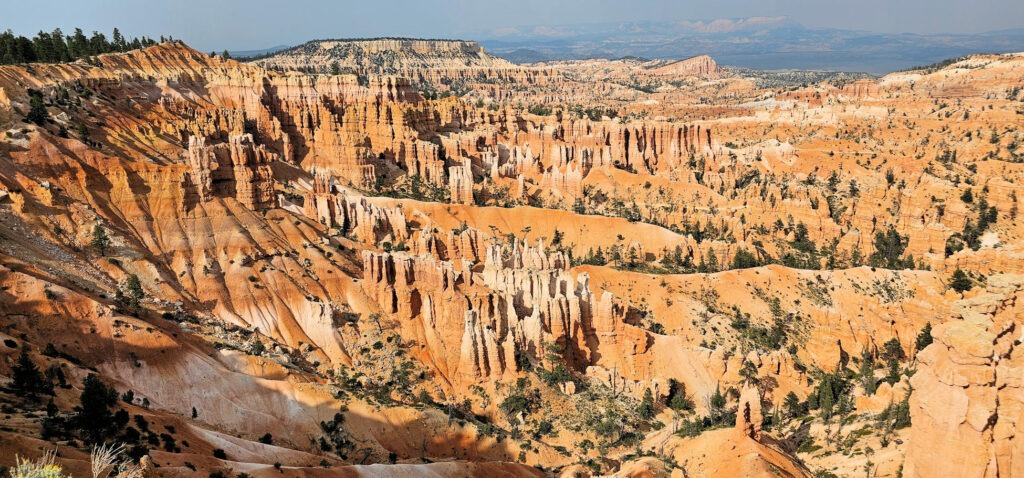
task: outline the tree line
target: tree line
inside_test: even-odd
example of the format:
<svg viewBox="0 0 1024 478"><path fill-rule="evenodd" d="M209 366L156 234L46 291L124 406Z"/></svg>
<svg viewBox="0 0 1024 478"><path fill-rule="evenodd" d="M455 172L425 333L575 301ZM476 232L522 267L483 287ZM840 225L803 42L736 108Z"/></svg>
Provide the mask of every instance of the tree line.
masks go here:
<svg viewBox="0 0 1024 478"><path fill-rule="evenodd" d="M68 62L87 57L106 53L123 52L149 47L165 41L173 41L173 38L160 37L159 42L146 36L130 39L123 36L118 29L114 28L110 39L105 34L94 31L91 36L86 36L81 28L76 28L73 34L65 35L59 28L49 33L41 31L31 39L15 34L10 30L0 33L0 64L13 64L38 62L51 63Z"/></svg>

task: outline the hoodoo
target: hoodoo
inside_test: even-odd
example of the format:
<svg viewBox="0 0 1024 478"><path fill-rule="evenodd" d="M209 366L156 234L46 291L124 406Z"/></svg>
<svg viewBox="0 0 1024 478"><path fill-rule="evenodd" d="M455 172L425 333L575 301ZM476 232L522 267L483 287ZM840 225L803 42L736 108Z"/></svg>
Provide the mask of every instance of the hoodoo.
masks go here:
<svg viewBox="0 0 1024 478"><path fill-rule="evenodd" d="M243 61L194 50L180 41L105 39L79 43L78 33L21 41L12 33L0 35L0 402L0 467L14 476L86 475L106 460L117 476L654 476L931 477L950 473L1001 478L1024 476L1021 382L1024 229L1017 202L1024 194L1024 152L1021 148L1024 55L976 55L881 77L819 72L766 72L721 66L708 55L682 59L569 59L519 65L491 55L473 41L400 39L320 40Z"/></svg>

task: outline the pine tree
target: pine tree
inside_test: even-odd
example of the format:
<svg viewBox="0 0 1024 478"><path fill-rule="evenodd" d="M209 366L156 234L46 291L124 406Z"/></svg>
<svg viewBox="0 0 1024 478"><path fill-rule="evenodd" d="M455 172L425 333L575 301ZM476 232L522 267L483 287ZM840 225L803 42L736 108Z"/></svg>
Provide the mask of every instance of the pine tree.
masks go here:
<svg viewBox="0 0 1024 478"><path fill-rule="evenodd" d="M861 381L867 395L873 395L877 389L877 385L874 374L875 365L873 355L865 348L864 352L862 356L860 373Z"/></svg>
<svg viewBox="0 0 1024 478"><path fill-rule="evenodd" d="M91 246L99 252L101 256L105 256L106 252L110 245L110 239L105 230L100 224L95 224L92 235Z"/></svg>
<svg viewBox="0 0 1024 478"><path fill-rule="evenodd" d="M75 423L89 441L93 443L101 443L110 433L114 427L114 416L110 409L117 401L117 391L109 387L94 374L89 374L83 382L83 387L80 399L80 406L76 407Z"/></svg>
<svg viewBox="0 0 1024 478"><path fill-rule="evenodd" d="M741 247L737 249L737 250L733 259L733 269L740 269L756 267L758 266L757 260L752 253Z"/></svg>
<svg viewBox="0 0 1024 478"><path fill-rule="evenodd" d="M755 364L748 360L744 360L741 368L738 374L749 384L756 385L759 383L758 376L758 370Z"/></svg>
<svg viewBox="0 0 1024 478"><path fill-rule="evenodd" d="M695 407L693 401L687 396L685 384L674 379L670 379L669 386L668 407L674 410L691 410Z"/></svg>
<svg viewBox="0 0 1024 478"><path fill-rule="evenodd" d="M49 114L45 106L42 95L40 92L33 90L29 92L30 96L30 109L26 117L27 121L41 126L44 125L49 118Z"/></svg>
<svg viewBox="0 0 1024 478"><path fill-rule="evenodd" d="M803 415L803 408L799 399L795 392L791 391L786 396L784 400L784 407L788 418L795 418Z"/></svg>
<svg viewBox="0 0 1024 478"><path fill-rule="evenodd" d="M880 356L886 360L895 360L900 361L905 359L906 355L901 344L897 338L892 338L883 345L883 351Z"/></svg>
<svg viewBox="0 0 1024 478"><path fill-rule="evenodd" d="M12 368L12 378L11 387L20 396L22 396L34 402L38 400L39 395L52 391L52 386L45 378L43 374L29 356L27 347L23 347L16 363Z"/></svg>
<svg viewBox="0 0 1024 478"><path fill-rule="evenodd" d="M891 385L895 385L900 380L901 374L898 360L893 359L888 360L888 372L885 380Z"/></svg>
<svg viewBox="0 0 1024 478"><path fill-rule="evenodd" d="M721 392L719 386L716 386L716 390L710 398L709 403L709 410L713 421L717 422L724 413L726 402L725 396Z"/></svg>
<svg viewBox="0 0 1024 478"><path fill-rule="evenodd" d="M809 394L807 401L807 408L811 410L818 410L820 407L818 400L818 395L816 391Z"/></svg>
<svg viewBox="0 0 1024 478"><path fill-rule="evenodd" d="M114 28L112 34L112 46L114 50L122 52L126 50L126 46L124 37L121 34L118 28Z"/></svg>
<svg viewBox="0 0 1024 478"><path fill-rule="evenodd" d="M710 272L717 272L719 269L718 259L716 254L713 248L710 248L707 255L707 267Z"/></svg>
<svg viewBox="0 0 1024 478"><path fill-rule="evenodd" d="M132 309L136 309L140 306L141 300L145 298L145 292L141 285L141 282L139 278L136 274L130 274L126 280L124 287L123 286L124 291L118 290L118 299Z"/></svg>
<svg viewBox="0 0 1024 478"><path fill-rule="evenodd" d="M911 420L909 400L911 391L908 391L901 402L896 407L894 413L894 419L893 428L898 429L906 428L911 426Z"/></svg>
<svg viewBox="0 0 1024 478"><path fill-rule="evenodd" d="M973 284L971 280L964 271L958 268L951 277L950 282L950 288L960 293L967 291L973 288Z"/></svg>
<svg viewBox="0 0 1024 478"><path fill-rule="evenodd" d="M831 417L835 403L835 398L832 387L832 381L830 376L826 376L825 380L822 383L819 388L818 403L824 417L827 418Z"/></svg>
<svg viewBox="0 0 1024 478"><path fill-rule="evenodd" d="M639 416L643 419L649 419L654 417L655 409L653 395L649 388L646 390L638 410Z"/></svg>
<svg viewBox="0 0 1024 478"><path fill-rule="evenodd" d="M932 328L929 321L921 331L916 338L915 347L918 352L922 350L932 343L933 339L931 334Z"/></svg>

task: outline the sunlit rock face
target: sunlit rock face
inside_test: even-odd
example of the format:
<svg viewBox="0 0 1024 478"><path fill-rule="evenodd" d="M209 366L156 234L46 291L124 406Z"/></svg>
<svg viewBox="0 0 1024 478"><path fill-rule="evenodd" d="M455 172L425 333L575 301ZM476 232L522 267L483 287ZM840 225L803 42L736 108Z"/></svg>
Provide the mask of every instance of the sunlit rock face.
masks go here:
<svg viewBox="0 0 1024 478"><path fill-rule="evenodd" d="M971 476L1021 476L1019 439L1021 236L1017 207L1022 175L1016 144L1023 58L1015 55L971 57L947 67L850 82L777 89L723 70L709 56L680 61L594 60L517 67L467 42L379 40L366 42L325 42L249 64L208 56L176 42L70 64L0 66L0 213L0 372L9 379L23 344L40 368L69 386L55 388L54 405L67 416L78 403L83 378L94 372L127 398L117 405L176 439L150 450L150 460L172 476L236 467L252 475L276 476L275 462L299 475L461 476L620 475L631 476L808 476L820 471L934 477L954 462ZM43 449L39 409L11 394L13 426L0 432L0 464ZM37 92L51 120L38 125L23 121ZM436 97L424 84L460 85L466 97ZM68 450L66 466L85 474L85 452ZM361 54L391 58L378 72L357 61ZM332 75L330 63L341 52L350 60ZM910 421L895 427L897 410L906 410Z"/></svg>

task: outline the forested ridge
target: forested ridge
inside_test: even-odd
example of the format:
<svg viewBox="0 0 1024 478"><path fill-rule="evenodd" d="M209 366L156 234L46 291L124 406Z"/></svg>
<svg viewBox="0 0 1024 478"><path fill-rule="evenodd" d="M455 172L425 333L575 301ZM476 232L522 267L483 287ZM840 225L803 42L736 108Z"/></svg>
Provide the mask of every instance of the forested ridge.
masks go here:
<svg viewBox="0 0 1024 478"><path fill-rule="evenodd" d="M60 28L49 33L41 31L32 38L14 34L10 29L0 34L0 64L13 64L38 62L51 63L68 62L104 53L123 52L142 48L173 39L161 36L159 41L145 36L138 38L125 38L116 27L109 38L105 34L95 31L88 37L80 28L76 28L72 34L66 36Z"/></svg>

